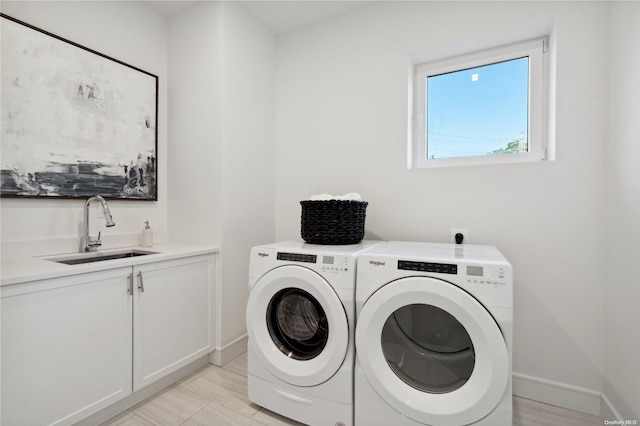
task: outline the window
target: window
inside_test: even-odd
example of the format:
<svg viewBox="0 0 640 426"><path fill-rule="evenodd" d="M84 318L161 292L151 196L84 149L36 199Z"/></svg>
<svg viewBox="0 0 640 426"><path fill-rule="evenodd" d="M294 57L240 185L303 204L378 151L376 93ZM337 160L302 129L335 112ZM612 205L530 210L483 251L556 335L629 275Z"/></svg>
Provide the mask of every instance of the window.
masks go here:
<svg viewBox="0 0 640 426"><path fill-rule="evenodd" d="M420 168L465 165L492 164L546 160L546 116L547 66L546 56L548 41L544 38L471 53L441 60L414 65L414 93L413 136L410 167Z"/></svg>

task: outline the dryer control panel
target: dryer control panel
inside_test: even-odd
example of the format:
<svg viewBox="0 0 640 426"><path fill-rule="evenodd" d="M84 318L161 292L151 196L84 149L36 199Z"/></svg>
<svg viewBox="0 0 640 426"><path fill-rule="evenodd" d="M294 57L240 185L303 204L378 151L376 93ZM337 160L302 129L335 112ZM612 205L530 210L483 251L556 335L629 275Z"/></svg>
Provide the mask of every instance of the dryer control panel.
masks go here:
<svg viewBox="0 0 640 426"><path fill-rule="evenodd" d="M455 264L427 262L422 262L403 260L398 260L397 267L400 270L457 275L459 273L466 277L466 282L470 284L493 285L505 285L506 281L505 268L498 266L459 265Z"/></svg>
<svg viewBox="0 0 640 426"><path fill-rule="evenodd" d="M398 263L398 270L406 270L424 272L442 273L447 274L457 275L458 271L458 265L454 264L437 263L429 262L419 262L415 261L399 260Z"/></svg>
<svg viewBox="0 0 640 426"><path fill-rule="evenodd" d="M471 284L492 285L506 285L505 274L505 268L498 266L479 266L467 265L466 267L467 283Z"/></svg>

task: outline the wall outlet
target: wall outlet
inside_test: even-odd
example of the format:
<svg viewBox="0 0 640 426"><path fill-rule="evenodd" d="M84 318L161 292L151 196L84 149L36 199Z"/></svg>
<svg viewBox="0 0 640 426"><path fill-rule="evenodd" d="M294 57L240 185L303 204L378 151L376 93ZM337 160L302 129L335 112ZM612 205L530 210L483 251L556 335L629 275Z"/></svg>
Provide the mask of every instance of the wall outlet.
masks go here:
<svg viewBox="0 0 640 426"><path fill-rule="evenodd" d="M450 231L450 243L452 244L456 244L456 235L461 233L463 237L462 244L468 244L470 243L469 238L469 231L468 229L460 228L451 228Z"/></svg>

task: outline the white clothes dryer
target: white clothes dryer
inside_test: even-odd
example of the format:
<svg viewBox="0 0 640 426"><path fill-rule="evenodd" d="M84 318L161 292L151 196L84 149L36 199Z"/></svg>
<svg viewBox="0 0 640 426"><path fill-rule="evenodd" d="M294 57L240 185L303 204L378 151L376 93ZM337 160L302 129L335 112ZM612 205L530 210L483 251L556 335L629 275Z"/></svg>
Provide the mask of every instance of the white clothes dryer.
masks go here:
<svg viewBox="0 0 640 426"><path fill-rule="evenodd" d="M353 384L355 313L354 303L357 256L380 243L364 242L354 245L332 246L314 245L292 241L254 247L251 251L249 285L250 289L246 316L248 335L248 393L250 401L279 414L310 425L353 425Z"/></svg>
<svg viewBox="0 0 640 426"><path fill-rule="evenodd" d="M513 282L511 265L495 247L462 245L401 242L388 242L365 253L359 258L356 297L356 315L355 418L356 425L425 425L450 426L475 425L508 426L512 424L512 367Z"/></svg>

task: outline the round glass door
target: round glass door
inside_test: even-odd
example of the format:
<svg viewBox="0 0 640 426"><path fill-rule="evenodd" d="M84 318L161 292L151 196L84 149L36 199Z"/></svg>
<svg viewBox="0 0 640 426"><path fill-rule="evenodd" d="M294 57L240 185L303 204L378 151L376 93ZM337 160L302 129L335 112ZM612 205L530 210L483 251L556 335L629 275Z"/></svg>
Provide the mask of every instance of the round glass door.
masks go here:
<svg viewBox="0 0 640 426"><path fill-rule="evenodd" d="M297 288L287 288L278 292L270 301L266 315L267 325L272 339L282 353L296 360L310 360L319 355L325 347L328 339L328 322L326 314L320 304L312 295L305 291Z"/></svg>
<svg viewBox="0 0 640 426"><path fill-rule="evenodd" d="M462 324L451 314L435 306L424 304L411 304L399 308L388 317L382 330L381 344L383 353L389 366L399 378L409 385L420 391L437 394L454 391L465 384L473 372L475 361L475 354L471 338Z"/></svg>
<svg viewBox="0 0 640 426"><path fill-rule="evenodd" d="M486 308L467 292L448 282L430 277L406 277L388 283L369 296L358 314L355 334L357 363L369 385L391 406L399 412L420 423L440 426L470 424L483 418L496 408L507 391L510 369L510 359L505 340L499 326Z"/></svg>
<svg viewBox="0 0 640 426"><path fill-rule="evenodd" d="M247 305L246 321L251 355L275 376L288 383L298 386L314 386L324 382L333 376L343 364L348 349L349 333L346 311L338 295L329 283L319 274L307 268L299 266L288 265L272 269L257 280L251 288Z"/></svg>

